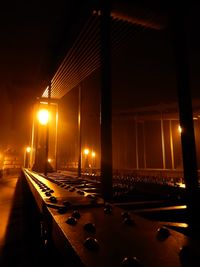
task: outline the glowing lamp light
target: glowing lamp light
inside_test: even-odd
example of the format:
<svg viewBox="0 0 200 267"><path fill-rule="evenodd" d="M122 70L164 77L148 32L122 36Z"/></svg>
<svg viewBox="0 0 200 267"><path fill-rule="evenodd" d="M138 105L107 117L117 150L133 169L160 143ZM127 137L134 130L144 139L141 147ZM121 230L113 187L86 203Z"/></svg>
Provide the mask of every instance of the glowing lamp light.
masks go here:
<svg viewBox="0 0 200 267"><path fill-rule="evenodd" d="M48 122L49 118L49 114L48 110L44 109L43 109L39 111L38 114L38 118L39 122L43 125L46 125Z"/></svg>
<svg viewBox="0 0 200 267"><path fill-rule="evenodd" d="M31 147L27 147L26 150L27 153L30 153L31 151Z"/></svg>
<svg viewBox="0 0 200 267"><path fill-rule="evenodd" d="M52 161L52 159L49 158L48 161L50 164Z"/></svg>
<svg viewBox="0 0 200 267"><path fill-rule="evenodd" d="M178 129L179 133L182 133L182 128L179 124Z"/></svg>
<svg viewBox="0 0 200 267"><path fill-rule="evenodd" d="M87 155L89 154L89 149L84 149L84 154Z"/></svg>
<svg viewBox="0 0 200 267"><path fill-rule="evenodd" d="M97 154L93 151L91 155L92 155L93 159L96 155Z"/></svg>

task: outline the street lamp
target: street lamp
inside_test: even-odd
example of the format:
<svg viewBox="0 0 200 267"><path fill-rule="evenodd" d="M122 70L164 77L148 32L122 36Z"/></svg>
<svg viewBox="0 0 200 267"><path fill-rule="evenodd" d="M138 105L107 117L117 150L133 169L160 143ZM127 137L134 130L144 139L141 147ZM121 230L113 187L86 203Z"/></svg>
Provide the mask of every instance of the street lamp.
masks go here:
<svg viewBox="0 0 200 267"><path fill-rule="evenodd" d="M49 163L48 160L48 154L49 138L49 111L46 109L40 109L38 113L38 117L39 121L41 124L46 126L46 136L45 140L46 138L45 151L45 163L44 174L47 175L48 163Z"/></svg>
<svg viewBox="0 0 200 267"><path fill-rule="evenodd" d="M48 110L44 109L42 109L38 111L38 119L40 123L40 124L44 125L48 125L47 124L49 120L49 114Z"/></svg>
<svg viewBox="0 0 200 267"><path fill-rule="evenodd" d="M31 149L31 147L27 147L26 150L27 153L30 153Z"/></svg>
<svg viewBox="0 0 200 267"><path fill-rule="evenodd" d="M49 137L49 124L50 114L48 109L42 108L37 112L37 116L38 122L42 126L41 130L43 134L43 138L41 139L40 137L39 141L39 145L38 147L38 142L36 139L36 155L35 162L33 168L33 170L37 171L41 171L44 170L44 174L47 175L47 171L49 163L48 161L48 157ZM39 129L37 127L37 134L38 136L38 131Z"/></svg>
<svg viewBox="0 0 200 267"><path fill-rule="evenodd" d="M86 157L89 153L89 149L85 148L87 149L84 149L84 153Z"/></svg>

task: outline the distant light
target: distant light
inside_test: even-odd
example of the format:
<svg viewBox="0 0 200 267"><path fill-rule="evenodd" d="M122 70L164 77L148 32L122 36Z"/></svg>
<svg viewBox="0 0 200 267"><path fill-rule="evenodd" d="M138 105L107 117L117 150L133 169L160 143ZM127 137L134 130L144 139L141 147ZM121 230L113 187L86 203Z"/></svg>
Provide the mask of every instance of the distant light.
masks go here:
<svg viewBox="0 0 200 267"><path fill-rule="evenodd" d="M89 149L85 148L87 149L84 149L84 154L87 155L89 154Z"/></svg>
<svg viewBox="0 0 200 267"><path fill-rule="evenodd" d="M96 155L97 154L93 151L91 155L92 155L93 159Z"/></svg>
<svg viewBox="0 0 200 267"><path fill-rule="evenodd" d="M31 147L26 147L26 152L29 153L31 152Z"/></svg>
<svg viewBox="0 0 200 267"><path fill-rule="evenodd" d="M178 185L182 188L186 188L186 187L185 183L178 183Z"/></svg>
<svg viewBox="0 0 200 267"><path fill-rule="evenodd" d="M182 133L182 128L179 124L178 129L179 133Z"/></svg>
<svg viewBox="0 0 200 267"><path fill-rule="evenodd" d="M48 110L45 109L41 109L38 113L38 119L39 121L42 125L46 125L48 122L49 118L49 114Z"/></svg>
<svg viewBox="0 0 200 267"><path fill-rule="evenodd" d="M52 161L52 159L49 158L48 161L50 164Z"/></svg>

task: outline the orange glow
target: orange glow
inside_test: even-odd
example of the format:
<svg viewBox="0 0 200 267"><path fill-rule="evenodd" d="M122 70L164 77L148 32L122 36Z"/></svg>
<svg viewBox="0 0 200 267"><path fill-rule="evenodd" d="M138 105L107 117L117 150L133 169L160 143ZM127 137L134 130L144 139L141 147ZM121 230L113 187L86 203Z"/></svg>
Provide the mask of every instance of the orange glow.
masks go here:
<svg viewBox="0 0 200 267"><path fill-rule="evenodd" d="M29 153L30 153L31 149L31 147L26 147L26 152Z"/></svg>
<svg viewBox="0 0 200 267"><path fill-rule="evenodd" d="M52 162L52 159L49 158L48 161L49 163Z"/></svg>
<svg viewBox="0 0 200 267"><path fill-rule="evenodd" d="M186 188L185 184L183 183L178 183L178 185L182 188Z"/></svg>
<svg viewBox="0 0 200 267"><path fill-rule="evenodd" d="M92 153L93 154L91 154L93 158L97 155L96 154L93 150Z"/></svg>
<svg viewBox="0 0 200 267"><path fill-rule="evenodd" d="M179 133L182 133L182 128L179 124L178 129Z"/></svg>
<svg viewBox="0 0 200 267"><path fill-rule="evenodd" d="M84 149L84 154L87 155L89 154L89 149L85 148L87 149Z"/></svg>
<svg viewBox="0 0 200 267"><path fill-rule="evenodd" d="M39 122L43 125L46 125L48 123L49 119L49 114L48 110L44 109L41 109L38 113L38 118Z"/></svg>

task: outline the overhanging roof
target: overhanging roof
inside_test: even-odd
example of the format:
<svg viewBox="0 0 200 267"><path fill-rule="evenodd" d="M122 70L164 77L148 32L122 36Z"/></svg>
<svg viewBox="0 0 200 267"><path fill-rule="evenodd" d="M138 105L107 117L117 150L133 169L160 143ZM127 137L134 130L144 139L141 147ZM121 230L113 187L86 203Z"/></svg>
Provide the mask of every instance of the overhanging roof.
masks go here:
<svg viewBox="0 0 200 267"><path fill-rule="evenodd" d="M94 9L83 28L78 37L71 48L68 52L60 66L51 80L51 97L57 99L61 98L72 89L77 86L88 76L100 67L101 63L100 50L100 11ZM120 6L113 7L111 15L111 46L112 56L117 55L121 45L134 37L136 31L141 31L141 29L161 30L166 25L165 17L152 12L148 9L142 9L137 7L120 5ZM48 88L46 88L41 97L48 98Z"/></svg>

